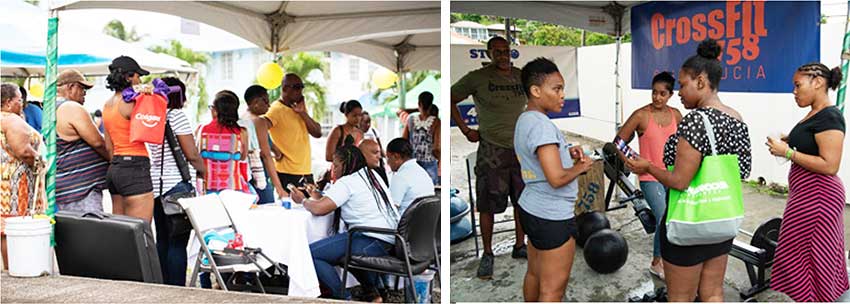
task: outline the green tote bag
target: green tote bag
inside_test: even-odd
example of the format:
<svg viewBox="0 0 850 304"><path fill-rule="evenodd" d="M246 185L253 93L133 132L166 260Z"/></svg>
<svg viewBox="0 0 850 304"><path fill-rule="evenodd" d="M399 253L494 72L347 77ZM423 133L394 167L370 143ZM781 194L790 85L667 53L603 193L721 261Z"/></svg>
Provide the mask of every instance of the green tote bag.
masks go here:
<svg viewBox="0 0 850 304"><path fill-rule="evenodd" d="M670 188L666 221L667 237L672 244L682 246L689 246L711 244L727 241L735 237L744 217L744 213L741 180L737 154L716 155L716 140L713 130L713 125L704 113L698 112L701 116L706 129L711 149L711 155L703 157L701 165L688 186L683 192ZM668 169L673 170L671 165Z"/></svg>

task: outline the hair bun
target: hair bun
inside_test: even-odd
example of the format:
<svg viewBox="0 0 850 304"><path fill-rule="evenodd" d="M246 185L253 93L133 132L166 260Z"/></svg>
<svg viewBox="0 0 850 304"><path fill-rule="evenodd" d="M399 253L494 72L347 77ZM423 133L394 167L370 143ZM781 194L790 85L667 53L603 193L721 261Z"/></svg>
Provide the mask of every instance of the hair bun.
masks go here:
<svg viewBox="0 0 850 304"><path fill-rule="evenodd" d="M828 79L828 87L831 89L836 90L840 84L842 79L843 79L843 75L842 71L840 67L834 67L830 72L827 79Z"/></svg>
<svg viewBox="0 0 850 304"><path fill-rule="evenodd" d="M717 60L717 59L721 52L721 49L719 45L716 40L712 39L706 39L700 43L697 49L697 54L702 57L708 59Z"/></svg>
<svg viewBox="0 0 850 304"><path fill-rule="evenodd" d="M345 114L346 101L344 101L340 103L339 107L339 111L344 114Z"/></svg>

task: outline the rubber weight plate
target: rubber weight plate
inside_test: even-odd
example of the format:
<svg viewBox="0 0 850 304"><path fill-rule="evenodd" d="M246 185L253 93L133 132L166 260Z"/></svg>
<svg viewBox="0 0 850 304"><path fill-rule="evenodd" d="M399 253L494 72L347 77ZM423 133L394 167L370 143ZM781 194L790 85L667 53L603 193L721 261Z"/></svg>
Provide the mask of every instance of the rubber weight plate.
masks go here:
<svg viewBox="0 0 850 304"><path fill-rule="evenodd" d="M765 249L767 253L767 260L772 261L774 256L775 250L778 243L779 233L782 219L778 217L769 220L758 227L753 234L752 239L750 244L755 247Z"/></svg>

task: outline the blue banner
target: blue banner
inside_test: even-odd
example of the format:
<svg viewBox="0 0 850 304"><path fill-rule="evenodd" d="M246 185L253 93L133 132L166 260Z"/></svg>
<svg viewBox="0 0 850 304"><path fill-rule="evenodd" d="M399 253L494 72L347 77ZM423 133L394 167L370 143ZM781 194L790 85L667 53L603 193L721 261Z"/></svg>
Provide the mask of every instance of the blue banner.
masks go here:
<svg viewBox="0 0 850 304"><path fill-rule="evenodd" d="M793 90L792 79L795 69L806 63L819 61L820 47L820 2L746 1L702 2L651 2L633 7L631 12L632 50L632 89L651 89L652 76L662 71L670 71L677 75L681 66L688 57L695 55L698 43L708 38L718 40L722 51L719 58L723 67L720 90L728 92L756 92L789 93Z"/></svg>
<svg viewBox="0 0 850 304"><path fill-rule="evenodd" d="M581 116L580 105L579 99L564 99L564 106L561 112L557 113L549 113L548 116L553 119L556 118L568 118ZM467 125L478 125L477 114L474 104L458 104L458 107L461 114L462 118ZM455 122L452 119L451 124L452 127L456 126Z"/></svg>

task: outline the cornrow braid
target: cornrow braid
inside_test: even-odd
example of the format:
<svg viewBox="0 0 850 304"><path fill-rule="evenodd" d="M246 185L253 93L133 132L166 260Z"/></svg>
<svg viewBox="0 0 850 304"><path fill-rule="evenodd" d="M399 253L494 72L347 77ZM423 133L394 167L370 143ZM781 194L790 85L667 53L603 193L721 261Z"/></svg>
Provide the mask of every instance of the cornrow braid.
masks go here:
<svg viewBox="0 0 850 304"><path fill-rule="evenodd" d="M841 69L837 67L831 70L825 65L821 63L817 62L813 62L800 66L797 70L797 72L810 76L814 78L818 77L822 77L826 80L827 86L827 90L831 89L835 90L840 84L843 75L842 74Z"/></svg>

